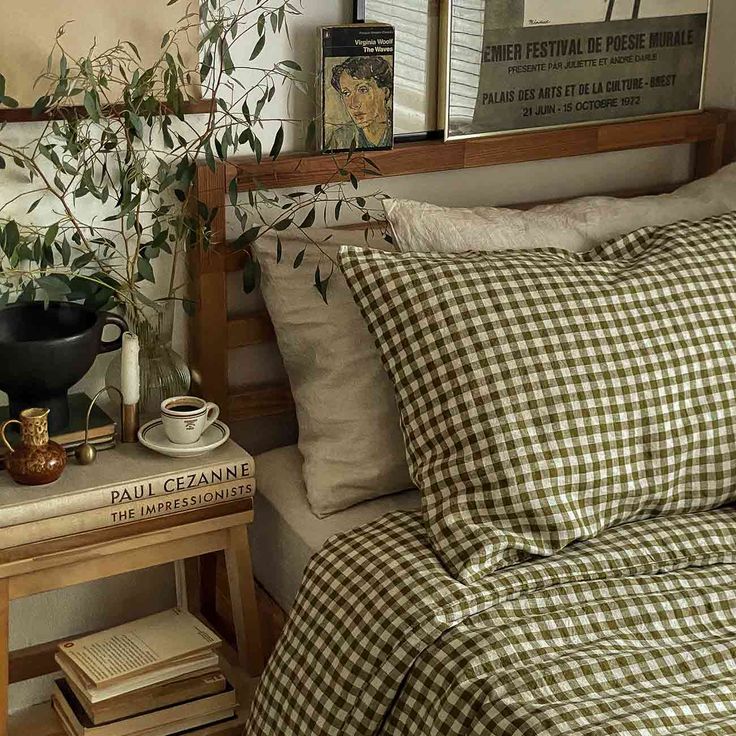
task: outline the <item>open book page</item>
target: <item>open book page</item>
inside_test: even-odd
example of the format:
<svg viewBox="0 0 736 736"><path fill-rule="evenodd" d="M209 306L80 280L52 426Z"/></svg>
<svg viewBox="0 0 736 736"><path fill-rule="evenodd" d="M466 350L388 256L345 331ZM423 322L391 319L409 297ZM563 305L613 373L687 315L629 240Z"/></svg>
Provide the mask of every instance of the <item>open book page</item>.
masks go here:
<svg viewBox="0 0 736 736"><path fill-rule="evenodd" d="M190 613L177 609L172 609L60 645L60 653L70 660L91 682L98 686L123 678L149 671L173 660L190 657L218 646L221 642L219 637Z"/></svg>

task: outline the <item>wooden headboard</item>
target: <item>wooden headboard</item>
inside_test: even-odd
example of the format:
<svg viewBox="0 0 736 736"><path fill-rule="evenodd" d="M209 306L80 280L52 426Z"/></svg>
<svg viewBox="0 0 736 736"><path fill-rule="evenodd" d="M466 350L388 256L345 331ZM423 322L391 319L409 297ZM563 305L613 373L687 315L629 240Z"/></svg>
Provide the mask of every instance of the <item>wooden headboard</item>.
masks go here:
<svg viewBox="0 0 736 736"><path fill-rule="evenodd" d="M191 319L190 358L197 389L202 395L219 404L225 420L232 421L286 413L293 405L288 383L228 386L228 350L274 341L275 337L266 311L237 317L228 316L227 274L241 269L247 254L227 248L226 209L229 204L228 183L237 175L238 192L247 192L261 186L271 189L321 184L335 173L333 157L311 154L296 154L257 163L253 159L235 160L218 164L214 172L203 164L199 165L192 195L212 212L216 207L217 213L212 223L212 246L207 250L198 247L192 254L193 295L197 302L196 316ZM690 144L695 146L693 179L709 175L734 158L736 113L726 110L707 110L699 113L668 116L640 121L591 125L545 131L503 135L489 138L448 142L437 141L399 144L395 149L370 154L384 177L464 169L669 145ZM373 177L355 166L353 172L360 179Z"/></svg>

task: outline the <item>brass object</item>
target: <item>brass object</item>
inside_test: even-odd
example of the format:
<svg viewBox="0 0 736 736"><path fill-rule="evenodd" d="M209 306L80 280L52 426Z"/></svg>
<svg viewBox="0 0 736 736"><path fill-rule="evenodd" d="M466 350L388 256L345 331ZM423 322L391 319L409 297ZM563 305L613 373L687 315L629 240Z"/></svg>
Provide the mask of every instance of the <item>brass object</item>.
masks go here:
<svg viewBox="0 0 736 736"><path fill-rule="evenodd" d="M111 390L115 392L120 396L121 428L121 438L130 431L126 426L126 411L129 407L123 404L123 396L121 390L112 385L107 385L98 391L93 398L87 411L85 426L85 435L84 442L75 449L75 458L80 465L91 465L96 459L97 455L97 451L95 447L89 443L89 423L92 409L100 396L105 392ZM134 439L126 441L136 441Z"/></svg>
<svg viewBox="0 0 736 736"><path fill-rule="evenodd" d="M136 442L140 422L139 417L139 404L123 404L121 422L122 422L121 433L122 442L127 443Z"/></svg>
<svg viewBox="0 0 736 736"><path fill-rule="evenodd" d="M20 412L20 420L14 419L7 420L0 428L0 436L9 452L5 459L5 464L9 474L17 483L27 485L45 485L56 481L64 471L67 462L65 450L57 443L49 439L48 426L49 408L29 408ZM6 436L6 428L14 424L21 426L21 443L13 449Z"/></svg>

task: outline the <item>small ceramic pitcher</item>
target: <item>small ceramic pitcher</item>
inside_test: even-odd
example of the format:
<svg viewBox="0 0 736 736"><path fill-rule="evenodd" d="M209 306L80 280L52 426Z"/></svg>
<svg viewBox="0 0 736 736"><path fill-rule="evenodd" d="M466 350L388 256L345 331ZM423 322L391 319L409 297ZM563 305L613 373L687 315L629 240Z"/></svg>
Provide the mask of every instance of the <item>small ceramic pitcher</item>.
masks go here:
<svg viewBox="0 0 736 736"><path fill-rule="evenodd" d="M4 422L0 428L0 438L9 451L5 459L5 465L10 475L17 483L27 485L43 485L54 482L60 477L66 466L67 459L65 450L57 443L49 440L48 427L49 410L44 408L30 408L20 412L20 420L12 419ZM6 436L6 429L14 423L21 426L21 442L16 448L12 447Z"/></svg>

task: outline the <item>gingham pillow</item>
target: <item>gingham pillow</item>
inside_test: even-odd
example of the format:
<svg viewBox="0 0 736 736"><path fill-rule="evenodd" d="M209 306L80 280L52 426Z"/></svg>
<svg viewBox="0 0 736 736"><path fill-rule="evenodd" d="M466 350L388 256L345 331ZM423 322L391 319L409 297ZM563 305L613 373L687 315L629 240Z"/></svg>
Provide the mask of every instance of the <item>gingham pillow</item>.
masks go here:
<svg viewBox="0 0 736 736"><path fill-rule="evenodd" d="M716 507L736 498L736 212L703 221L643 229L579 255L557 249L455 254L376 253L348 247L340 250L340 265L381 352L385 367L395 385L413 478L423 494L423 512L433 547L452 573L465 580L536 555L551 555L576 539L590 538L606 527L648 517Z"/></svg>

